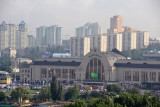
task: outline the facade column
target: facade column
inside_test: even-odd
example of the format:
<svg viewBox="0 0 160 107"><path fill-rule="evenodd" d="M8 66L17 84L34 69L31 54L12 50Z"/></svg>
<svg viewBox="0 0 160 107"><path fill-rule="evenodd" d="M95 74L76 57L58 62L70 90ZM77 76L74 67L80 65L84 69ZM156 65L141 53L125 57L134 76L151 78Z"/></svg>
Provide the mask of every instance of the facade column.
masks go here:
<svg viewBox="0 0 160 107"><path fill-rule="evenodd" d="M142 80L141 82L141 70L139 73L139 82L141 85Z"/></svg>

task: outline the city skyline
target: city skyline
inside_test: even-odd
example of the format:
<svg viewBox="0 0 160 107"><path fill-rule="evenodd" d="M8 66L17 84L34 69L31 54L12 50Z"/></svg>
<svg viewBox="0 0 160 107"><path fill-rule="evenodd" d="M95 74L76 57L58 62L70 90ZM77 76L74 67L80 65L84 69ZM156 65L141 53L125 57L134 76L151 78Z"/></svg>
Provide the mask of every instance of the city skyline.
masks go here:
<svg viewBox="0 0 160 107"><path fill-rule="evenodd" d="M4 21L7 23L12 23L17 24L22 20L24 20L29 27L29 34L33 34L35 37L36 28L40 26L44 26L57 25L62 26L62 36L64 40L64 35L76 36L75 35L75 28L82 25L87 22L95 22L99 23L100 26L102 26L102 33L106 33L110 25L110 17L114 16L115 15L119 15L123 17L124 24L122 25L127 26L129 26L141 30L150 32L150 37L159 37L160 35L159 27L160 23L159 19L160 17L160 11L159 13L160 8L158 5L160 2L157 0L153 1L149 0L140 0L142 1L134 0L121 0L117 1L99 0L101 1L93 0L85 0L75 1L71 0L67 1L63 0L57 0L59 1L54 0L50 1L50 0L43 1L39 0L38 1L26 0L21 0L23 1L17 0L12 1L10 0L0 0L0 14L1 12L0 22Z"/></svg>

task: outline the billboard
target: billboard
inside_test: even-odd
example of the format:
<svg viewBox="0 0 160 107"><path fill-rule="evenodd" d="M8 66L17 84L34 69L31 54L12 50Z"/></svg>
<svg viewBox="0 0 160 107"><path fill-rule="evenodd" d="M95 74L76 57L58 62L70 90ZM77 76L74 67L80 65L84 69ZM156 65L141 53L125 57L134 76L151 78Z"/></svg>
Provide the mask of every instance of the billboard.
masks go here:
<svg viewBox="0 0 160 107"><path fill-rule="evenodd" d="M97 79L98 77L98 73L91 73L91 78L93 79Z"/></svg>

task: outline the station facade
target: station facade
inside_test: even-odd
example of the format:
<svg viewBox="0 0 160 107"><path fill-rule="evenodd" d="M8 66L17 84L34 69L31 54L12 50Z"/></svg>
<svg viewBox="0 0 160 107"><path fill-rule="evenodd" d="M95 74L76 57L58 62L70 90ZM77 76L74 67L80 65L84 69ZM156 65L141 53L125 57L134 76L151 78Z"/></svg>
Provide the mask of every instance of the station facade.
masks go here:
<svg viewBox="0 0 160 107"><path fill-rule="evenodd" d="M94 49L95 50L92 50L86 55L82 58L75 57L75 58L68 57L56 58L44 58L36 60L33 64L26 66L22 67L20 70L20 82L25 83L31 83L35 84L40 83L49 83L51 80L53 75L56 75L58 80L61 81L74 81L84 83L90 83L88 82L97 83L104 83L115 82L120 83L139 84L139 85L143 82L160 82L160 61L135 61L127 59L126 57L122 55L119 51L115 49L110 52L106 53L103 53L99 51Z"/></svg>

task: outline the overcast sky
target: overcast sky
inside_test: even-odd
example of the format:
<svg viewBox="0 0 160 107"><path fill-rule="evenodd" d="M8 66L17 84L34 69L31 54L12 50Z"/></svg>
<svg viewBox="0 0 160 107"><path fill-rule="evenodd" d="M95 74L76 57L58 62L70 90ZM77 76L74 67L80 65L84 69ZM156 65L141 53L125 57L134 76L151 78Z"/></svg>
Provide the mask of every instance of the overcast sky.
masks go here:
<svg viewBox="0 0 160 107"><path fill-rule="evenodd" d="M123 25L139 29L139 30L146 31L150 32L150 37L160 37L160 0L0 0L0 24L3 20L7 23L19 24L23 19L29 27L29 33L35 35L36 28L40 26L58 25L62 27L62 35L65 39L65 35L75 36L75 28L83 25L88 22L97 22L101 25L102 29L102 33L106 33L108 28L109 28L110 22L110 17L114 16L115 15L120 15L122 16L124 21Z"/></svg>

